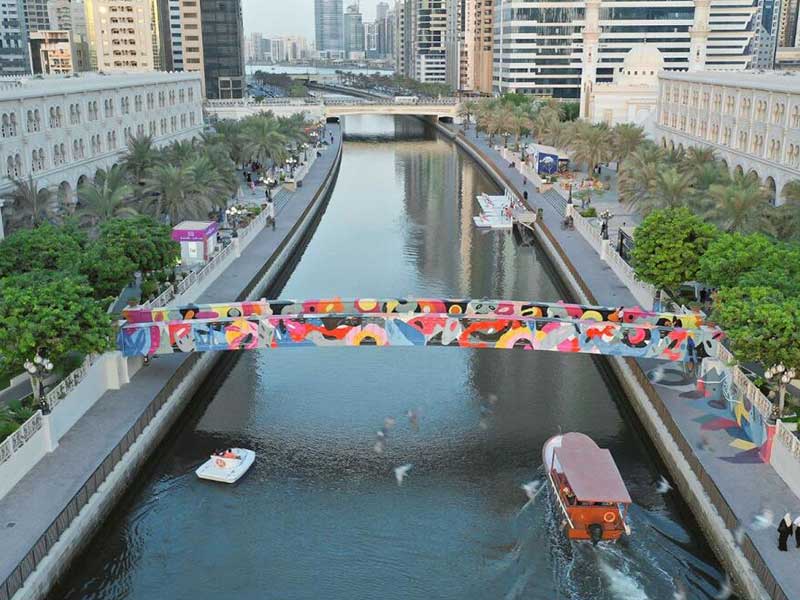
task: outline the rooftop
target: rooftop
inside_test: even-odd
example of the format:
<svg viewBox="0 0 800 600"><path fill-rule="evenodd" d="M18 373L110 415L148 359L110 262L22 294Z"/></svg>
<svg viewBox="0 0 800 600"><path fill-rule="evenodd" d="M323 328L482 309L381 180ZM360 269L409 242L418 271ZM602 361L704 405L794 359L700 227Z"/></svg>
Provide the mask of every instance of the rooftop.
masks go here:
<svg viewBox="0 0 800 600"><path fill-rule="evenodd" d="M200 82L200 74L187 72L155 72L138 72L132 73L116 72L112 74L105 74L93 72L84 72L73 75L58 75L11 77L0 78L0 101L16 100L26 98L61 95L137 86L147 86L177 82Z"/></svg>
<svg viewBox="0 0 800 600"><path fill-rule="evenodd" d="M792 71L711 71L689 72L661 71L660 79L706 84L710 84L791 93L800 93L800 73Z"/></svg>

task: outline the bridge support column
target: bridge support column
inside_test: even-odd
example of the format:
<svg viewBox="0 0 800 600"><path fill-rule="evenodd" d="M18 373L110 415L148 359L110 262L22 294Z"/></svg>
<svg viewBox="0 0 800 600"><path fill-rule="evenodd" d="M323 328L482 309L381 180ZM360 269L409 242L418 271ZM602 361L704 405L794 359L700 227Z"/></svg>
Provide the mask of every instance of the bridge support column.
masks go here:
<svg viewBox="0 0 800 600"><path fill-rule="evenodd" d="M234 247L234 254L237 258L241 256L240 238L236 237L231 239Z"/></svg>
<svg viewBox="0 0 800 600"><path fill-rule="evenodd" d="M115 351L103 358L104 364L103 364L105 380L107 389L118 389L123 385L129 383L130 379L128 369L127 359L119 351Z"/></svg>

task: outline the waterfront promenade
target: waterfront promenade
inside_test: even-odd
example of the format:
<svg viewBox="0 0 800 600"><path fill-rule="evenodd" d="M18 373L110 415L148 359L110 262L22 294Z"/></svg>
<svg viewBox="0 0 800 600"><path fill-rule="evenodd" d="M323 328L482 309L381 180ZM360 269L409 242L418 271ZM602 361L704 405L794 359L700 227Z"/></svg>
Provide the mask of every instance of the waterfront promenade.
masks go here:
<svg viewBox="0 0 800 600"><path fill-rule="evenodd" d="M0 529L3 533L0 557L0 600L7 600L3 583L11 576L46 531L148 408L170 383L176 372L191 356L178 354L154 360L135 374L130 383L117 390L108 391L94 404L61 440L57 448L42 459L0 502ZM333 134L335 140L316 161L296 192L282 194L277 206L276 228L266 227L242 250L241 256L215 278L195 301L200 302L229 301L250 293L252 284L275 259L306 214L336 164L342 140L339 125L327 125L326 140ZM40 562L44 556L37 555L36 562ZM34 565L27 565L26 572Z"/></svg>
<svg viewBox="0 0 800 600"><path fill-rule="evenodd" d="M800 549L790 548L790 552L778 552L777 547L777 519L789 511L795 518L800 512L800 501L770 465L753 458L732 444L732 437L725 428L714 429L703 427L712 420L728 417L729 412L709 407L707 401L694 394L694 381L685 378L680 365L661 366L654 361L638 361L643 371L657 374L653 379L653 386L686 443L690 447L710 480L703 485L715 486L738 520L769 573L759 573L758 564L754 567L772 598L800 599L800 578L796 575L800 557ZM543 222L579 274L592 296L590 300L603 305L634 306L637 300L577 230L563 230L560 224L565 216L533 188L530 183L523 187L523 176L491 146L483 135L477 135L473 127L465 135L466 140L492 162L494 168L513 184L517 195L527 190L530 204L543 210ZM775 526L760 531L749 527L755 515L762 513L767 508L775 514Z"/></svg>

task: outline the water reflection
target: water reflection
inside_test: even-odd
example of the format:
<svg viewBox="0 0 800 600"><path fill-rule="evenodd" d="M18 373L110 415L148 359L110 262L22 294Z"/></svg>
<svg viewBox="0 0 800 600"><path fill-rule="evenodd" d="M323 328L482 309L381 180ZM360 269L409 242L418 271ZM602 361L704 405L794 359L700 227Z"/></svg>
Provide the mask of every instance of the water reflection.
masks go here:
<svg viewBox="0 0 800 600"><path fill-rule="evenodd" d="M67 578L67 598L352 598L670 598L677 576L699 595L711 591L719 574L697 529L680 502L653 491L660 472L618 395L591 357L541 353L454 350L444 348L300 349L243 353L209 402L200 395L183 428L165 444L155 464ZM406 295L529 298L552 302L562 297L537 249L517 247L509 232L478 233L472 225L476 193L500 191L474 163L413 119L348 118L345 125L348 136L337 187L319 227L281 295L285 297ZM541 443L558 430L581 430L612 450L636 504L632 512L633 536L614 546L595 547L565 543L546 493L520 513L527 499L519 484L544 476L539 466ZM251 472L235 487L197 481L192 471L212 449L222 446L254 447L259 456ZM381 455L373 450L376 433L388 415L397 419ZM414 464L402 488L397 485L392 469L407 462ZM419 413L419 432L403 417L409 409ZM380 141L396 131L414 140Z"/></svg>

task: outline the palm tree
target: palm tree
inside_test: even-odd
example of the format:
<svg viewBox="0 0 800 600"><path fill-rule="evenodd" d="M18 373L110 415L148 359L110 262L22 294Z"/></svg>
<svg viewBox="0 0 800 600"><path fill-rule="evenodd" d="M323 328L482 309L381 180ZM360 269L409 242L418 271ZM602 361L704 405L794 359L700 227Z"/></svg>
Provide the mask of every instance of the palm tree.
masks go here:
<svg viewBox="0 0 800 600"><path fill-rule="evenodd" d="M525 108L521 107L515 107L512 111L510 121L512 128L511 130L514 135L516 149L518 150L520 146L520 136L523 131L531 131L533 127L533 121Z"/></svg>
<svg viewBox="0 0 800 600"><path fill-rule="evenodd" d="M93 183L85 183L78 187L77 194L81 206L78 212L79 216L90 221L92 226L113 218L134 216L139 213L126 202L133 193L132 187L127 183L123 170L115 165L108 171L99 171Z"/></svg>
<svg viewBox="0 0 800 600"><path fill-rule="evenodd" d="M552 137L554 132L559 129L561 123L558 111L547 105L538 112L534 120L534 128L537 139L547 143Z"/></svg>
<svg viewBox="0 0 800 600"><path fill-rule="evenodd" d="M151 136L138 136L129 138L127 148L127 152L123 160L123 165L126 171L130 176L133 182L139 184L143 183L148 170L157 163L158 151L154 148Z"/></svg>
<svg viewBox="0 0 800 600"><path fill-rule="evenodd" d="M192 192L210 207L223 208L227 207L227 201L238 185L236 181L224 176L208 155L198 155L185 166L192 176Z"/></svg>
<svg viewBox="0 0 800 600"><path fill-rule="evenodd" d="M700 146L691 146L685 153L683 160L687 167L691 169L699 168L702 165L709 163L717 163L717 158L714 149L710 147Z"/></svg>
<svg viewBox="0 0 800 600"><path fill-rule="evenodd" d="M773 219L773 228L776 232L777 236L782 239L791 239L800 237L800 180L793 180L785 185L782 192L782 195L786 202L774 211Z"/></svg>
<svg viewBox="0 0 800 600"><path fill-rule="evenodd" d="M689 198L694 192L694 178L692 174L679 170L675 167L660 168L655 174L649 192L649 211L666 208L676 208L685 205Z"/></svg>
<svg viewBox="0 0 800 600"><path fill-rule="evenodd" d="M221 140L228 149L229 155L237 166L242 165L247 159L245 148L247 140L244 130L244 123L230 120L224 120L215 124L215 129Z"/></svg>
<svg viewBox="0 0 800 600"><path fill-rule="evenodd" d="M145 181L145 190L152 198L154 216L160 221L165 214L173 224L187 218L205 219L212 206L205 196L195 193L195 184L194 175L190 168L184 165L161 164L154 167L149 171Z"/></svg>
<svg viewBox="0 0 800 600"><path fill-rule="evenodd" d="M244 154L248 159L265 165L272 161L276 163L281 162L287 157L286 147L288 140L286 136L280 132L277 122L273 118L257 117L246 122L247 141L244 147Z"/></svg>
<svg viewBox="0 0 800 600"><path fill-rule="evenodd" d="M476 114L478 106L478 102L468 100L461 103L458 108L458 115L462 120L462 130L466 129L470 125L472 116Z"/></svg>
<svg viewBox="0 0 800 600"><path fill-rule="evenodd" d="M767 201L768 196L755 175L751 173L747 175L736 174L728 185L715 184L710 187L708 193L714 204L705 217L727 232L745 234L759 232L770 232L771 228L768 211L769 205Z"/></svg>
<svg viewBox="0 0 800 600"><path fill-rule="evenodd" d="M619 184L620 200L634 209L641 210L649 205L650 191L656 175L663 165L663 151L657 146L651 142L646 141L624 160L620 167Z"/></svg>
<svg viewBox="0 0 800 600"><path fill-rule="evenodd" d="M630 123L622 123L617 125L613 128L611 133L613 153L618 165L618 170L621 171L621 166L624 160L629 156L644 142L645 138L643 128Z"/></svg>
<svg viewBox="0 0 800 600"><path fill-rule="evenodd" d="M572 159L578 163L583 163L587 165L588 174L592 176L597 165L608 160L611 155L611 136L607 127L583 123L579 123L574 133L574 138L569 146L572 151Z"/></svg>
<svg viewBox="0 0 800 600"><path fill-rule="evenodd" d="M168 161L174 163L181 163L189 161L196 154L197 149L193 141L189 140L183 140L179 141L175 141L167 147L165 154Z"/></svg>
<svg viewBox="0 0 800 600"><path fill-rule="evenodd" d="M21 226L29 226L34 228L47 221L50 214L50 204L53 192L46 188L40 188L30 174L27 180L19 178L12 178L14 188L5 195L6 199L10 200L14 208L14 217L10 223L18 222Z"/></svg>

